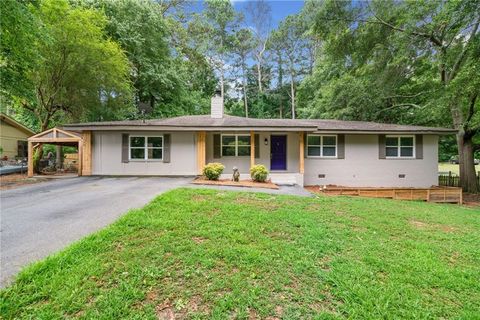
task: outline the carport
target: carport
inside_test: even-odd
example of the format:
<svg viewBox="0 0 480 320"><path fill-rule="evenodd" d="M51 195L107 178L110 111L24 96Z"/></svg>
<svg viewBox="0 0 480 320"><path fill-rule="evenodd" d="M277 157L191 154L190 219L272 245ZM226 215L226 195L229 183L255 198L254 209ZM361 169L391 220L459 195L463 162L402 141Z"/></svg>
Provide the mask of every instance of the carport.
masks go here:
<svg viewBox="0 0 480 320"><path fill-rule="evenodd" d="M78 148L78 176L86 176L91 175L91 131L83 131L82 134L72 131L63 130L58 128L53 128L48 130L47 130L28 138L28 177L32 177L34 173L33 162L33 154L36 149L43 144L48 144L64 146L72 146Z"/></svg>

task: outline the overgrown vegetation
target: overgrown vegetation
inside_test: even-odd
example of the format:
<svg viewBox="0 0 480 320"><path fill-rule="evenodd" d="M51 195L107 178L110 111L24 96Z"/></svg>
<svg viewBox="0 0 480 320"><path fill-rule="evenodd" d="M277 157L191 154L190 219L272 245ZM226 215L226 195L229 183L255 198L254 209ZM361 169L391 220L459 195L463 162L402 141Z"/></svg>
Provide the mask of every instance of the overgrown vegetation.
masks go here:
<svg viewBox="0 0 480 320"><path fill-rule="evenodd" d="M333 197L306 198L196 189L178 189L162 195L142 209L132 211L113 225L24 270L13 285L0 292L0 309L3 319L120 318L135 318L148 319L182 317L193 319L259 318L306 319L362 318L411 319L440 318L475 319L480 309L480 258L477 245L480 240L480 216L477 210L457 206L363 198Z"/></svg>

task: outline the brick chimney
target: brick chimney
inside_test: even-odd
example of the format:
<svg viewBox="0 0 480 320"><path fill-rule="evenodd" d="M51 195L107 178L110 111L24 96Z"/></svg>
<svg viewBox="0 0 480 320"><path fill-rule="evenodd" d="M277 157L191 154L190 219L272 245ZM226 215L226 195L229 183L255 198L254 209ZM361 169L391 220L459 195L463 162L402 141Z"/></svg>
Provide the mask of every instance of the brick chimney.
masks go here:
<svg viewBox="0 0 480 320"><path fill-rule="evenodd" d="M221 97L221 93L218 89L214 95L211 99L211 118L223 118L224 112L224 103L222 95Z"/></svg>

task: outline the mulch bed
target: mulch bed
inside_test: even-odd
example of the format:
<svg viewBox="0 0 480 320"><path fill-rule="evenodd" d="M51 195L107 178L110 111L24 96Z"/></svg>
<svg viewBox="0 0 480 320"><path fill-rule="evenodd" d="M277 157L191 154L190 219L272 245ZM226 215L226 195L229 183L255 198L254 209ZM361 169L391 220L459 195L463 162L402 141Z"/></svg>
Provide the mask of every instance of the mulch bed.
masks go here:
<svg viewBox="0 0 480 320"><path fill-rule="evenodd" d="M275 189L279 189L279 188L275 183L274 185L271 181L263 182L264 183L259 182L255 182L251 180L240 180L239 182L235 182L231 180L226 179L213 181L214 180L209 180L202 178L198 178L191 182L194 184L203 185L211 185L230 186L241 187L260 188Z"/></svg>

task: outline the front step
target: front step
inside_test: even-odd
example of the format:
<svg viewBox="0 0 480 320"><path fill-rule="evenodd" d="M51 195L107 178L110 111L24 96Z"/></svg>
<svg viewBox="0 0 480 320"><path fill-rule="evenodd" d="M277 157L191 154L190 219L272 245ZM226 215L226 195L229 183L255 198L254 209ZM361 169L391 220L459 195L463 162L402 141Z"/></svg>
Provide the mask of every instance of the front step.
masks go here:
<svg viewBox="0 0 480 320"><path fill-rule="evenodd" d="M287 174L270 174L270 178L272 183L279 185L283 185L292 186L298 183L295 175Z"/></svg>
<svg viewBox="0 0 480 320"><path fill-rule="evenodd" d="M280 185L290 186L297 185L303 186L303 175L296 173L270 173L268 178L272 181L270 182ZM242 180L249 180L251 175L244 173L243 172L240 176L241 181ZM221 179L232 179L232 175L230 174L222 174L220 178Z"/></svg>

